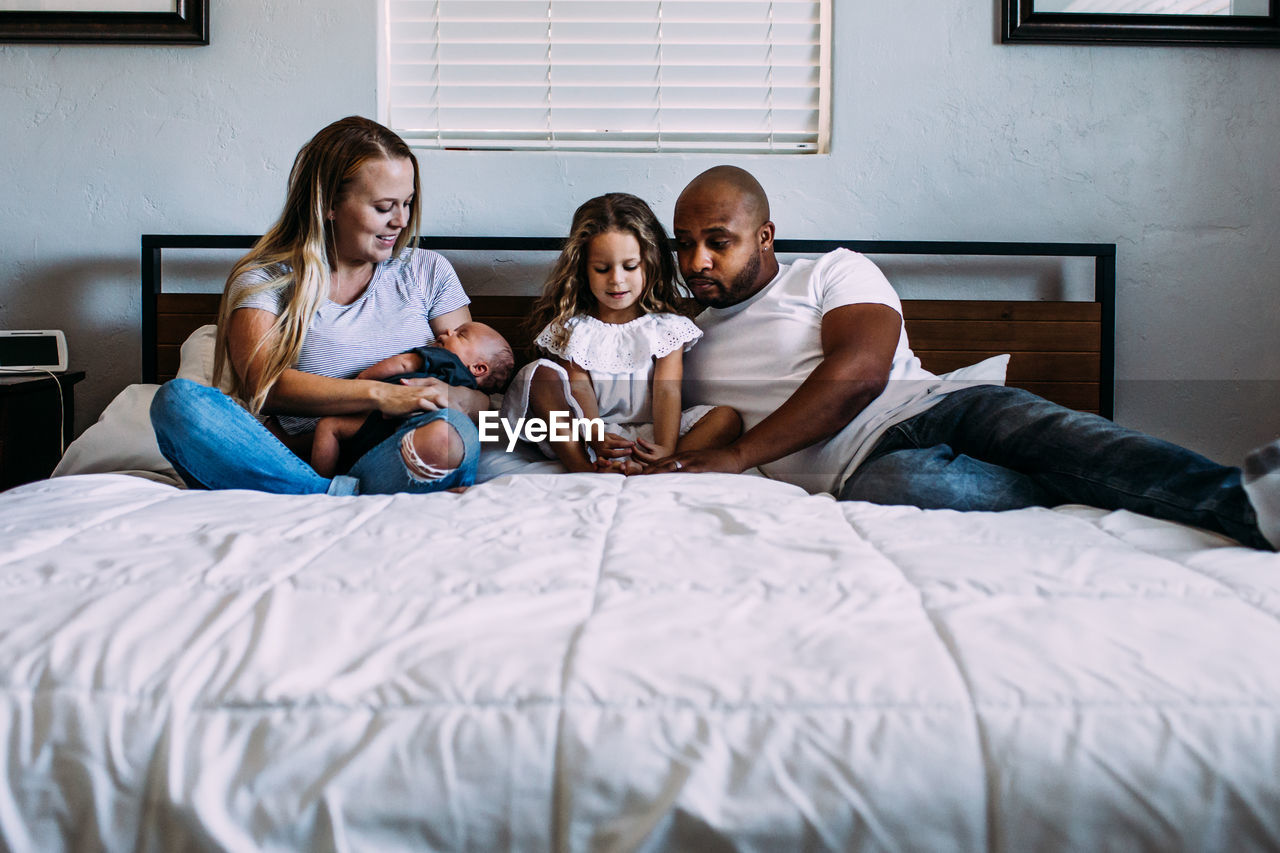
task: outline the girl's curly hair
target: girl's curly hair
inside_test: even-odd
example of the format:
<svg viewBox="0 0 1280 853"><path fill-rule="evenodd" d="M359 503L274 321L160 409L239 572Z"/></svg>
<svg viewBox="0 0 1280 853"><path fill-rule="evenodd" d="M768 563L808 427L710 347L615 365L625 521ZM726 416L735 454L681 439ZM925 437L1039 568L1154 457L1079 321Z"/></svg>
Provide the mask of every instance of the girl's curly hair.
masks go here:
<svg viewBox="0 0 1280 853"><path fill-rule="evenodd" d="M588 284L587 263L590 242L598 235L614 231L628 233L635 237L640 247L644 289L637 303L642 313L679 313L680 296L676 281L676 269L670 240L657 217L646 203L634 195L617 192L591 198L577 209L560 255L532 309L528 327L533 337L553 323L554 333L566 335L565 323L576 314L593 313L596 302Z"/></svg>

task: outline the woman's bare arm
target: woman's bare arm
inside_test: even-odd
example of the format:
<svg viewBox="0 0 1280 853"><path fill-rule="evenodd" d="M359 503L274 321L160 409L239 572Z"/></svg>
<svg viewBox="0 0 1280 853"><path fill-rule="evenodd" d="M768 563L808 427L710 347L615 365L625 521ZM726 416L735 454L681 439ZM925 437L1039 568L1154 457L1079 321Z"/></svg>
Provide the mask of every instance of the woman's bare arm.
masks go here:
<svg viewBox="0 0 1280 853"><path fill-rule="evenodd" d="M438 335L443 331L455 328L473 320L468 306L462 307L438 316L430 320L429 324L434 334Z"/></svg>
<svg viewBox="0 0 1280 853"><path fill-rule="evenodd" d="M264 410L267 414L293 414L315 416L347 414L376 410L388 415L401 416L424 410L432 410L450 405L452 396L449 392L467 389L453 389L437 380L424 380L422 385L400 385L368 380L337 379L288 368L281 375L268 394ZM264 368L267 352L274 336L272 329L276 316L267 311L251 308L239 308L232 312L228 327L227 338L231 366L247 385L253 385Z"/></svg>

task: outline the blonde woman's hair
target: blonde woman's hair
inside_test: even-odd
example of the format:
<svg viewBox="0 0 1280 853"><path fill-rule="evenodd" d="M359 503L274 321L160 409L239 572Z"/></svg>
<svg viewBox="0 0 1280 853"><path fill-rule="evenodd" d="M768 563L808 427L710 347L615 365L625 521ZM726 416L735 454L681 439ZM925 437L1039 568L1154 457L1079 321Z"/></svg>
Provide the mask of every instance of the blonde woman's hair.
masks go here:
<svg viewBox="0 0 1280 853"><path fill-rule="evenodd" d="M676 282L676 269L670 242L659 220L643 200L628 193L611 193L588 200L577 209L561 253L532 309L528 327L535 336L546 326L553 324L553 334L567 338L566 321L577 314L592 313L596 300L590 291L587 268L589 243L598 235L610 232L628 233L635 237L640 247L644 288L638 304L642 313L678 313L680 297ZM558 339L552 345L563 346L566 340Z"/></svg>
<svg viewBox="0 0 1280 853"><path fill-rule="evenodd" d="M296 364L310 322L328 297L332 270L336 261L335 238L328 212L340 201L361 167L368 161L408 159L412 163L414 196L407 225L397 237L391 257L398 258L411 241L415 244L419 229L420 178L417 159L402 138L377 122L352 115L324 127L299 152L290 173L286 203L278 220L230 271L220 305L213 382L217 387L227 363L227 331L231 314L246 298L270 289L284 293L283 308L267 335L259 342L252 357L265 348L265 363L253 382L235 375L235 392L255 415L260 413L271 388L283 372ZM262 281L244 286L245 277Z"/></svg>

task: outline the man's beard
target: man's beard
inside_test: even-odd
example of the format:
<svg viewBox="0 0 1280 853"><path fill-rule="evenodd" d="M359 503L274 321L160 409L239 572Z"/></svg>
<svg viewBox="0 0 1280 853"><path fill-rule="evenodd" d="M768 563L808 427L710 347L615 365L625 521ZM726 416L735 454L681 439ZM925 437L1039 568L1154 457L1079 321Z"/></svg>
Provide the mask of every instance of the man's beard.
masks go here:
<svg viewBox="0 0 1280 853"><path fill-rule="evenodd" d="M699 297L695 290L694 298L700 305L713 308L725 308L739 303L754 294L761 266L760 254L755 252L744 267L733 279L726 288L722 283L719 295Z"/></svg>

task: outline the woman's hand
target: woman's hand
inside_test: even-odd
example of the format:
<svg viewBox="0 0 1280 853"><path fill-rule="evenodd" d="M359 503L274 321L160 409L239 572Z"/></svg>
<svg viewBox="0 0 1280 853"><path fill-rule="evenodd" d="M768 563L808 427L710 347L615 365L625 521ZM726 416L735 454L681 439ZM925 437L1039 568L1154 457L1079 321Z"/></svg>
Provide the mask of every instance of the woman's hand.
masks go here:
<svg viewBox="0 0 1280 853"><path fill-rule="evenodd" d="M402 379L400 386L389 386L415 389L420 395L420 399L431 405L424 407L428 410L449 407L461 412L474 421L478 417L478 413L489 408L490 402L489 395L484 392L459 386L451 386L435 378L418 377Z"/></svg>
<svg viewBox="0 0 1280 853"><path fill-rule="evenodd" d="M388 417L402 417L421 411L430 411L446 407L452 388L442 381L432 378L403 379L401 384L386 383L378 382L374 392L374 404L379 412Z"/></svg>

